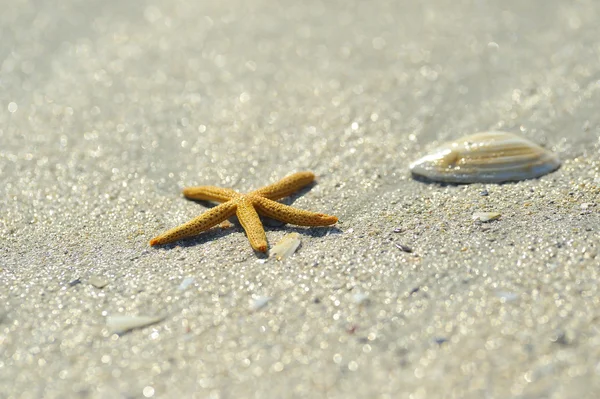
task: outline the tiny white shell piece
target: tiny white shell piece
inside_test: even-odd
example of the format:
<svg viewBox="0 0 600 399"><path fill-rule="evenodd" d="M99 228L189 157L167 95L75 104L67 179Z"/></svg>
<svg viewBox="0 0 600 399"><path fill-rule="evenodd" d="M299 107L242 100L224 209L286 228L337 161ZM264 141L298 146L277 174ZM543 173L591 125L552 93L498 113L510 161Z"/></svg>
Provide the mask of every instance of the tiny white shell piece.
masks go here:
<svg viewBox="0 0 600 399"><path fill-rule="evenodd" d="M299 233L294 232L284 236L270 251L270 257L276 259L280 261L285 259L290 256L296 251L299 246L301 242Z"/></svg>
<svg viewBox="0 0 600 399"><path fill-rule="evenodd" d="M500 218L501 214L497 212L477 212L473 213L472 218L475 221L486 222L496 220Z"/></svg>
<svg viewBox="0 0 600 399"><path fill-rule="evenodd" d="M121 334L129 331L136 328L139 328L154 324L162 320L165 317L147 316L137 316L117 315L115 316L107 316L106 320L106 324L109 330L113 333Z"/></svg>
<svg viewBox="0 0 600 399"><path fill-rule="evenodd" d="M494 294L498 297L504 302L511 302L517 300L520 296L516 293L508 291L498 291Z"/></svg>
<svg viewBox="0 0 600 399"><path fill-rule="evenodd" d="M268 303L272 298L271 297L263 296L254 296L250 301L250 310L252 311L256 311L261 309L267 305Z"/></svg>
<svg viewBox="0 0 600 399"><path fill-rule="evenodd" d="M536 178L560 168L560 160L555 154L522 137L515 134L504 132L483 132L463 137L451 142L444 144L436 149L430 154L417 160L410 165L410 169L413 175L434 181L453 183L498 183Z"/></svg>
<svg viewBox="0 0 600 399"><path fill-rule="evenodd" d="M195 280L193 277L188 277L184 279L178 287L177 289L180 291L183 291L193 284Z"/></svg>
<svg viewBox="0 0 600 399"><path fill-rule="evenodd" d="M369 302L369 296L367 293L357 292L359 293L355 293L352 297L352 299L356 304L360 305L367 304L365 303Z"/></svg>

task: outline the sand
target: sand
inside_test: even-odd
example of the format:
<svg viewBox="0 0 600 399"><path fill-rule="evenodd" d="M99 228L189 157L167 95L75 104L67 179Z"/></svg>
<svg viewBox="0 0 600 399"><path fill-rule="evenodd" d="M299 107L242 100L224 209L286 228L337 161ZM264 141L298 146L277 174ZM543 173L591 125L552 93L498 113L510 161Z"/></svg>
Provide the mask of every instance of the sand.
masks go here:
<svg viewBox="0 0 600 399"><path fill-rule="evenodd" d="M8 3L0 17L0 398L600 398L600 233L600 3L549 1L271 1L67 1L58 3L25 1ZM206 205L183 199L180 189L192 185L218 185L246 192L303 169L315 172L318 183L286 201L300 208L337 215L341 221L333 228L302 228L269 222L266 229L271 246L288 233L299 232L303 243L294 255L281 263L254 254L240 226L213 229L197 238L159 249L148 246L149 239L204 212ZM412 180L407 165L445 140L492 128L518 133L557 153L564 163L558 171L538 179L508 184L443 186ZM110 324L122 316L159 318L157 323L117 335ZM499 212L501 219L481 224L471 219L474 212Z"/></svg>

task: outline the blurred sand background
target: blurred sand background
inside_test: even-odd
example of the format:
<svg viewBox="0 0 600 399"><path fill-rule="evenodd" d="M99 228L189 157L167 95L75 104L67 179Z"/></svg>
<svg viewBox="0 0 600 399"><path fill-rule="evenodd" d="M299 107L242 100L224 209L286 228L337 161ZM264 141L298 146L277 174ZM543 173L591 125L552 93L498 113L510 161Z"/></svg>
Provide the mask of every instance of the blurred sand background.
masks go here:
<svg viewBox="0 0 600 399"><path fill-rule="evenodd" d="M310 1L77 1L47 2L22 0L5 3L0 14L0 398L600 398L599 192L600 176L600 5L599 1ZM303 169L317 173L317 184L293 197L294 206L339 216L337 227L308 229L268 222L267 237L272 245L289 232L301 232L302 245L293 257L283 262L267 261L253 253L240 227L217 229L188 241L160 249L149 248L148 239L205 211L205 206L181 198L182 186L218 185L246 192ZM443 141L490 128L516 132L560 154L562 169L540 179L501 185L440 186L411 180L407 164ZM163 316L162 322L118 336L110 330L106 318L117 315ZM501 220L485 224L472 223L471 215L477 211L500 211ZM413 253L401 252L395 244L410 246ZM100 279L107 283L102 289L90 284Z"/></svg>

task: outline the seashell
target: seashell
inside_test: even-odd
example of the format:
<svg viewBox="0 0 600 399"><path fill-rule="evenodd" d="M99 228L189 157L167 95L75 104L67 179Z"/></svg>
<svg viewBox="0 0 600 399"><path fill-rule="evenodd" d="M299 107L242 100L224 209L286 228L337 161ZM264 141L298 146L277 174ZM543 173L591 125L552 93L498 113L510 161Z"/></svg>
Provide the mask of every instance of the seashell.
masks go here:
<svg viewBox="0 0 600 399"><path fill-rule="evenodd" d="M430 154L417 160L410 165L412 175L434 181L453 183L498 183L536 178L560 168L560 160L555 154L520 136L506 132L483 132L466 136L440 146Z"/></svg>
<svg viewBox="0 0 600 399"><path fill-rule="evenodd" d="M301 243L300 234L295 232L286 235L271 249L270 253L270 257L280 261L287 259L290 256L297 250Z"/></svg>
<svg viewBox="0 0 600 399"><path fill-rule="evenodd" d="M370 302L368 293L358 292L353 295L352 294L352 299L356 304L360 305L367 304Z"/></svg>
<svg viewBox="0 0 600 399"><path fill-rule="evenodd" d="M261 309L265 307L272 298L273 297L261 296L253 296L252 300L250 300L250 310L252 311L256 311Z"/></svg>
<svg viewBox="0 0 600 399"><path fill-rule="evenodd" d="M192 277L186 277L177 288L179 291L183 291L185 290L194 283L195 279Z"/></svg>
<svg viewBox="0 0 600 399"><path fill-rule="evenodd" d="M106 320L106 324L111 333L123 334L133 329L145 327L162 321L165 317L145 316L136 316L118 315L113 316L107 316Z"/></svg>
<svg viewBox="0 0 600 399"><path fill-rule="evenodd" d="M474 212L472 216L472 220L482 222L488 222L492 221L497 220L501 217L501 214L497 212Z"/></svg>

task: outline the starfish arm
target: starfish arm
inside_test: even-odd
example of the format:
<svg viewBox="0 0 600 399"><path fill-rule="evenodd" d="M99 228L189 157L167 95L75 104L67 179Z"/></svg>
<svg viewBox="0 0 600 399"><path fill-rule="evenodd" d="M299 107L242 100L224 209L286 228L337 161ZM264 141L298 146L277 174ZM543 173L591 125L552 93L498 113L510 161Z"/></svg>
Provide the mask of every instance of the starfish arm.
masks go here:
<svg viewBox="0 0 600 399"><path fill-rule="evenodd" d="M227 202L212 208L195 218L180 226L174 228L154 238L150 241L150 245L153 246L170 243L184 238L194 236L216 225L235 214L236 210L236 204L233 202Z"/></svg>
<svg viewBox="0 0 600 399"><path fill-rule="evenodd" d="M231 189L212 186L196 186L194 187L187 187L183 189L183 194L186 198L190 199L211 201L220 202L226 202L240 195L237 192Z"/></svg>
<svg viewBox="0 0 600 399"><path fill-rule="evenodd" d="M245 199L242 199L238 204L236 214L240 222L246 233L248 239L253 249L260 252L267 252L267 244L266 235L261 221L256 211L251 203Z"/></svg>
<svg viewBox="0 0 600 399"><path fill-rule="evenodd" d="M282 179L277 182L254 191L251 194L259 195L272 200L276 200L288 196L294 192L310 183L315 179L315 175L311 172L298 172Z"/></svg>
<svg viewBox="0 0 600 399"><path fill-rule="evenodd" d="M258 211L262 215L288 223L304 226L325 226L334 224L338 221L337 217L320 213L316 213L299 209L279 203L263 197L253 196L252 200Z"/></svg>

